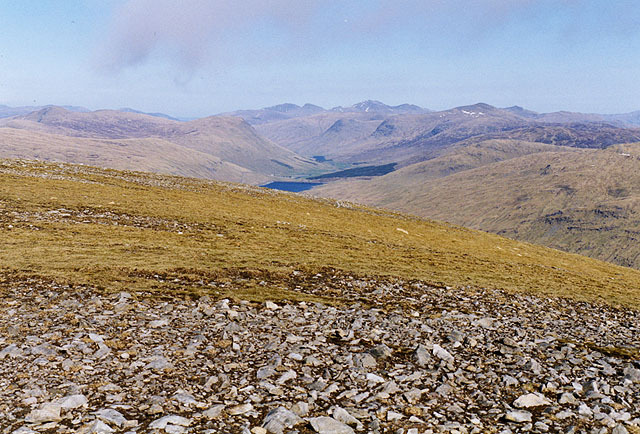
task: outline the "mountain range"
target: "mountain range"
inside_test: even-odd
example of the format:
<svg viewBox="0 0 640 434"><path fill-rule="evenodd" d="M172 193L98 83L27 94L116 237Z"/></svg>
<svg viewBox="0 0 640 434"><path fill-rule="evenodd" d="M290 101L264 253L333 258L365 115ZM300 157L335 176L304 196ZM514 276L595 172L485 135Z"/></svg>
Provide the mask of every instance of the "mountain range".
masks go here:
<svg viewBox="0 0 640 434"><path fill-rule="evenodd" d="M594 116L574 113L539 115L524 110L500 109L486 104L480 103L437 112L397 115L378 112L336 112L326 111L308 116L273 121L256 125L256 130L265 137L295 152L305 156L321 155L334 160L350 163L362 162L380 164L397 163L399 167L436 157L454 144L467 140L480 141L490 139L515 139L550 144L577 147L601 148L614 144L640 141L640 129L606 122Z"/></svg>
<svg viewBox="0 0 640 434"><path fill-rule="evenodd" d="M0 120L0 157L67 162L122 169L139 170L255 184L273 181L322 181L312 194L364 203L442 220L611 261L625 266L640 267L640 250L636 250L640 209L639 173L640 112L615 115L586 114L569 112L537 113L518 106L499 108L480 103L436 112L408 104L389 106L377 101L365 101L351 106L327 109L314 105L283 104L258 110L246 110L184 122L160 113L145 114L132 109L89 111L81 108L37 107L2 108L3 114L19 113Z"/></svg>
<svg viewBox="0 0 640 434"><path fill-rule="evenodd" d="M34 112L0 120L0 156L7 158L27 158L88 164L123 169L144 170L249 183L263 183L275 177L287 176L294 172L314 170L320 163L299 156L259 136L252 127L240 118L215 116L184 122L127 111L102 110L93 112L77 112L58 107L47 107Z"/></svg>
<svg viewBox="0 0 640 434"><path fill-rule="evenodd" d="M411 104L403 104L396 106L390 106L378 101L372 100L368 100L346 107L338 106L327 110L319 106L307 103L302 106L290 103L286 103L260 109L252 110L242 110L224 113L222 115L237 116L241 117L251 124L256 125L289 119L311 116L322 113L374 113L387 115L398 114L414 114L431 112L430 110Z"/></svg>

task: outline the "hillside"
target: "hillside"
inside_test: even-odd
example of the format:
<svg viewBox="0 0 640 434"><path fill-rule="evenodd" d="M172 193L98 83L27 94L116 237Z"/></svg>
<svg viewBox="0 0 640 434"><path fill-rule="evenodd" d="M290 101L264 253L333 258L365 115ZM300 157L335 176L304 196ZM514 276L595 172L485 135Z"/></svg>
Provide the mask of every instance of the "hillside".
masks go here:
<svg viewBox="0 0 640 434"><path fill-rule="evenodd" d="M586 300L603 299L611 303L635 305L639 302L632 284L640 276L639 272L545 248L533 246L483 233L396 214L238 185L217 184L209 181L100 170L78 166L52 165L6 161L2 167L3 231L11 224L11 237L4 238L1 259L5 271L25 271L46 277L84 281L109 287L134 289L149 284L145 276L157 273L237 273L244 269L264 275L263 279L300 268L313 272L329 267L366 275L387 275L453 286L467 285L568 296ZM62 236L66 231L73 231L73 239ZM104 240L97 245L92 239Z"/></svg>
<svg viewBox="0 0 640 434"><path fill-rule="evenodd" d="M307 172L316 168L319 164L305 159L258 136L251 126L239 118L225 117L210 117L188 122L183 122L136 113L105 110L93 112L72 112L59 107L50 107L26 115L0 120L0 133L4 139L0 144L0 157L36 158L74 163L98 164L113 168L150 170L165 173L212 178L238 182L261 183L279 176L290 176L300 171Z"/></svg>
<svg viewBox="0 0 640 434"><path fill-rule="evenodd" d="M464 147L442 157L410 166L376 179L329 184L313 190L319 195L341 198L413 213L421 216L450 222L609 261L625 266L640 267L640 250L637 246L640 207L639 196L640 145L618 145L605 150L581 150L532 144L525 148L519 143L513 149L513 142L492 142Z"/></svg>
<svg viewBox="0 0 640 434"><path fill-rule="evenodd" d="M564 112L548 114L538 114L516 107L502 109L481 103L435 112L406 112L400 114L384 110L376 111L374 104L370 112L341 111L323 113L264 123L256 126L258 132L265 137L297 153L307 156L320 155L338 162L356 164L382 164L397 163L399 167L435 158L449 152L449 147L469 141L480 142L488 140L517 140L563 146L586 148L602 148L616 144L640 141L640 129L623 127L623 123L613 121L609 122L603 116Z"/></svg>
<svg viewBox="0 0 640 434"><path fill-rule="evenodd" d="M309 156L322 155L332 159L338 155L342 147L353 142L364 140L374 132L384 117L376 113L356 113L324 112L315 115L288 119L280 121L261 124L255 126L257 132L268 139L301 155Z"/></svg>
<svg viewBox="0 0 640 434"><path fill-rule="evenodd" d="M640 310L640 271L467 229L342 202L319 200L249 186L136 172L125 172L62 164L4 160L0 162L0 371L0 428L5 432L49 432L74 433L139 431L284 433L294 428L303 433L374 431L415 433L449 429L486 432L535 426L538 432L615 428L619 432L638 433L640 413L634 403L640 391Z"/></svg>
<svg viewBox="0 0 640 434"><path fill-rule="evenodd" d="M266 177L234 164L224 161L213 155L190 149L167 140L156 138L110 139L71 138L64 135L44 133L12 128L0 128L0 149L2 154L15 158L38 159L45 161L74 162L112 168L148 171L205 178L223 179L253 183L262 182Z"/></svg>
<svg viewBox="0 0 640 434"><path fill-rule="evenodd" d="M17 116L22 115L26 115L30 113L48 108L55 107L53 106L25 106L13 107L5 105L0 105L0 118L5 118ZM63 108L70 111L81 112L87 112L89 111L86 107L72 106L63 106Z"/></svg>

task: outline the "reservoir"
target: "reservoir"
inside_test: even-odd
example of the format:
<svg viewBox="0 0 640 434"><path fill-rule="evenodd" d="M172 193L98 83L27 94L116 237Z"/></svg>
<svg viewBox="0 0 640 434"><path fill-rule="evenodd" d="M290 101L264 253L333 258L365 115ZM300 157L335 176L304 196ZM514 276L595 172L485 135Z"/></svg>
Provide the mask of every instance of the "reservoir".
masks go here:
<svg viewBox="0 0 640 434"><path fill-rule="evenodd" d="M277 182L273 182L260 186L263 187L284 191L292 192L296 193L308 190L318 185L320 185L323 183L303 182L295 182L279 181Z"/></svg>

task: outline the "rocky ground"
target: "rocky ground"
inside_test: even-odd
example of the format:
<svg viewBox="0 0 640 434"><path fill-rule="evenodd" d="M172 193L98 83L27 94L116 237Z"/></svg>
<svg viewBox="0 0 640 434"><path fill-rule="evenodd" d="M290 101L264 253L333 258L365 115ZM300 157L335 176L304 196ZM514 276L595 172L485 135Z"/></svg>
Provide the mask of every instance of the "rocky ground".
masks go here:
<svg viewBox="0 0 640 434"><path fill-rule="evenodd" d="M4 281L0 306L0 433L108 433L112 432L293 433L512 433L640 433L640 314L635 311L493 291L431 287L418 283L366 280L340 276L344 295L368 302L339 307L310 303L258 303L208 298L165 298L137 293L106 294L89 287L70 287L37 280ZM327 276L305 276L320 281Z"/></svg>

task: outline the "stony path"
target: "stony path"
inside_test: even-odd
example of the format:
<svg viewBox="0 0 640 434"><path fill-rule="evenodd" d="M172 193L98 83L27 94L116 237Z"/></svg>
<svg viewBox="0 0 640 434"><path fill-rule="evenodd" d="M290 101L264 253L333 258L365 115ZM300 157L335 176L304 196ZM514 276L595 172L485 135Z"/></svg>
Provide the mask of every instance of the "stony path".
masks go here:
<svg viewBox="0 0 640 434"><path fill-rule="evenodd" d="M5 284L0 293L0 433L108 433L112 432L307 433L391 432L409 434L443 432L458 433L515 432L612 433L640 432L640 313L578 303L497 292L433 288L425 285L354 280L345 286L370 299L370 307L356 304L342 308L310 303L255 303L208 299L153 298L138 294L104 294L87 287L66 287L38 281Z"/></svg>

